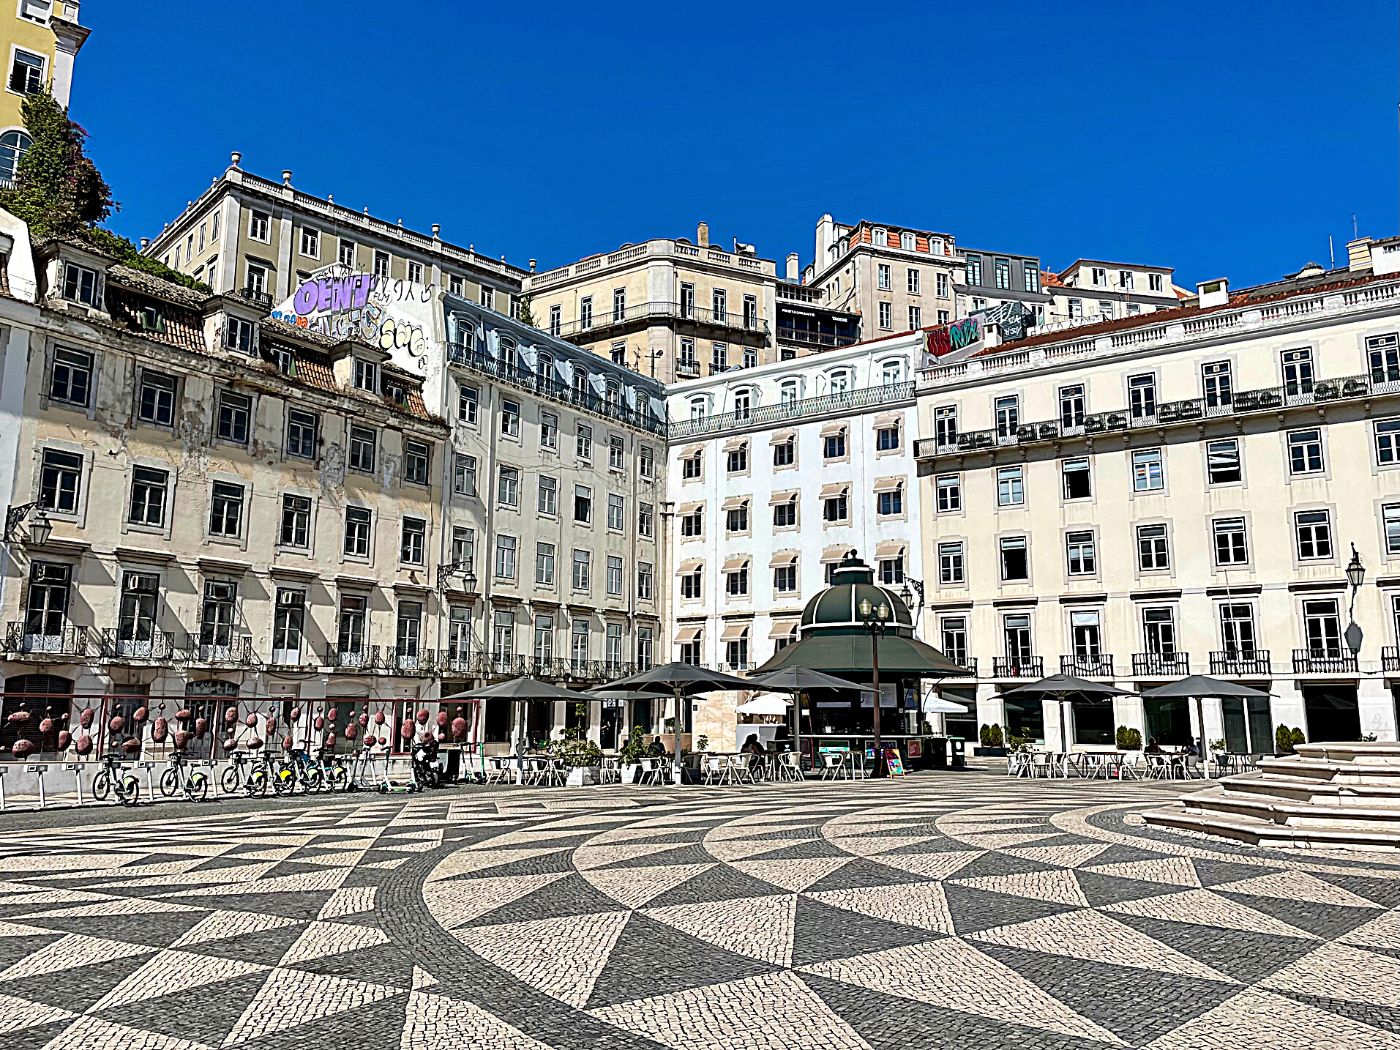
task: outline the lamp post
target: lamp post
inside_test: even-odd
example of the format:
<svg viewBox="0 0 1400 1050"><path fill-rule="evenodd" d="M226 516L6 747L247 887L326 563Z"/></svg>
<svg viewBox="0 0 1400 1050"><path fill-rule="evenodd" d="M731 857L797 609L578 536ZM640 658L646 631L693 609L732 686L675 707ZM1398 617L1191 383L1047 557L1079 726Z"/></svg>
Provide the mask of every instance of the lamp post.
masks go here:
<svg viewBox="0 0 1400 1050"><path fill-rule="evenodd" d="M879 677L878 647L880 638L885 633L891 614L890 606L882 600L877 607L867 598L862 598L858 606L859 616L871 636L872 654L872 683L874 690L872 728L874 760L871 774L872 778L883 778L886 774L883 746L881 736L881 697Z"/></svg>
<svg viewBox="0 0 1400 1050"><path fill-rule="evenodd" d="M52 534L53 527L45 511L38 502L31 502L15 507L8 508L5 522L4 541L8 543L14 540L13 533L19 525L37 511L30 525L30 541L35 545L41 546L48 542Z"/></svg>
<svg viewBox="0 0 1400 1050"><path fill-rule="evenodd" d="M913 626L917 631L925 596L925 587L923 581L905 576L900 596L907 606L911 606L914 610Z"/></svg>
<svg viewBox="0 0 1400 1050"><path fill-rule="evenodd" d="M1345 574L1351 590L1349 608L1349 624L1344 634L1344 639L1354 659L1358 658L1363 636L1363 632L1355 620L1355 604L1358 591L1364 581L1365 568L1360 559L1354 543L1351 543L1351 558L1345 569Z"/></svg>

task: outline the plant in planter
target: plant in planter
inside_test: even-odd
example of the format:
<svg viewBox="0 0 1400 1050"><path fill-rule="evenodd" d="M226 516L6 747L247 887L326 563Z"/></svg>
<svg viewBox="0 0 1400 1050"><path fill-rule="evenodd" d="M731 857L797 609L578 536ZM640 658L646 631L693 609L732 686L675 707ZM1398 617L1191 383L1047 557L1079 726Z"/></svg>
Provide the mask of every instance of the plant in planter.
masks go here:
<svg viewBox="0 0 1400 1050"><path fill-rule="evenodd" d="M703 752L707 750L709 742L707 736L702 735L697 738L696 745L696 751Z"/></svg>
<svg viewBox="0 0 1400 1050"><path fill-rule="evenodd" d="M1034 743L1034 738L1025 736L1012 735L1009 739L1008 748L1012 753L1024 753L1030 751Z"/></svg>
<svg viewBox="0 0 1400 1050"><path fill-rule="evenodd" d="M1143 744L1141 731L1136 728L1120 725L1117 729L1115 735L1115 747L1121 751L1131 751L1140 750Z"/></svg>
<svg viewBox="0 0 1400 1050"><path fill-rule="evenodd" d="M620 778L622 783L631 783L635 781L640 769L640 761L647 751L643 728L639 725L633 727L627 738L618 751L621 765Z"/></svg>
<svg viewBox="0 0 1400 1050"><path fill-rule="evenodd" d="M1275 736L1276 752L1280 754L1293 754L1297 745L1305 742L1305 737L1302 731L1296 727L1291 728L1281 723L1276 729Z"/></svg>

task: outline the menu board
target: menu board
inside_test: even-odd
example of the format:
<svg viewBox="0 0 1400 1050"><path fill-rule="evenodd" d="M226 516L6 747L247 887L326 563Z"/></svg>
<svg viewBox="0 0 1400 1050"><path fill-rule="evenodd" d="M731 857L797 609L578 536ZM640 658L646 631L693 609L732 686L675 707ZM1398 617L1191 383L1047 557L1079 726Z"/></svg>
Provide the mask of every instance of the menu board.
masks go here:
<svg viewBox="0 0 1400 1050"><path fill-rule="evenodd" d="M894 777L902 777L906 775L901 756L897 749L890 748L885 750L885 761L889 776Z"/></svg>

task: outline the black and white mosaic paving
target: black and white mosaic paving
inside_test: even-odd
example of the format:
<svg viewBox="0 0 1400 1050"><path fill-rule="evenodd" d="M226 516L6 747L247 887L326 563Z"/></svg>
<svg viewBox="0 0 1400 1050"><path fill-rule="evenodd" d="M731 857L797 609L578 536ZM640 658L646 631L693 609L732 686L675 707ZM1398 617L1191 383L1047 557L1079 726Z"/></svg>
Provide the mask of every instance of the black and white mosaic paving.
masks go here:
<svg viewBox="0 0 1400 1050"><path fill-rule="evenodd" d="M542 1048L1078 1048L1400 1048L1400 858L1366 854L1267 851L1144 827L1136 812L1162 803L1158 786L1028 782L970 773L883 784L826 783L734 789L599 789L356 797L250 811L178 810L120 824L72 812L6 835L0 855L0 1045L7 1050L195 1050L331 1046L338 1050L538 1050Z"/></svg>

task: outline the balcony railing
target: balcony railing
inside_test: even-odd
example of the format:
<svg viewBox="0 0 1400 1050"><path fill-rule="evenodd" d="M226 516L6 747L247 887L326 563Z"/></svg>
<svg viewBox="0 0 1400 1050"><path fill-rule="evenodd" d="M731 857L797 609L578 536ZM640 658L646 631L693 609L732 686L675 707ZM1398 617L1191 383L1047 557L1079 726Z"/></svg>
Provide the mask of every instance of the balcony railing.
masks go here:
<svg viewBox="0 0 1400 1050"><path fill-rule="evenodd" d="M796 345L809 347L836 348L852 345L859 340L856 334L841 334L821 332L783 326L779 326L777 333L777 342L781 344Z"/></svg>
<svg viewBox="0 0 1400 1050"><path fill-rule="evenodd" d="M416 676L426 676L435 673L437 650L428 648L394 647L385 649L383 661L380 670L386 673Z"/></svg>
<svg viewBox="0 0 1400 1050"><path fill-rule="evenodd" d="M1141 652L1132 655L1132 668L1134 676L1186 676L1189 672L1189 654L1184 652Z"/></svg>
<svg viewBox="0 0 1400 1050"><path fill-rule="evenodd" d="M893 406L913 398L914 386L912 380L760 406L746 411L709 415L671 422L668 429L668 440L683 440L731 430L812 417L840 414L875 405Z"/></svg>
<svg viewBox="0 0 1400 1050"><path fill-rule="evenodd" d="M550 334L558 338L577 341L603 335L615 328L653 321L677 320L730 331L765 336L769 333L769 325L766 319L753 316L746 317L741 309L717 311L686 305L678 302L652 301L616 309L599 309L587 320L580 318L548 329Z"/></svg>
<svg viewBox="0 0 1400 1050"><path fill-rule="evenodd" d="M648 409L642 410L628 406L620 399L611 399L590 389L579 389L556 378L498 358L476 349L456 343L449 345L449 362L509 383L544 397L580 408L605 418L612 419L658 434L664 431L665 423Z"/></svg>
<svg viewBox="0 0 1400 1050"><path fill-rule="evenodd" d="M1094 656L1077 656L1061 655L1060 660L1060 673L1078 677L1113 677L1115 674L1112 656L1106 654Z"/></svg>
<svg viewBox="0 0 1400 1050"><path fill-rule="evenodd" d="M993 678L1044 678L1044 658L1036 655L1016 658L1000 657L993 658Z"/></svg>
<svg viewBox="0 0 1400 1050"><path fill-rule="evenodd" d="M348 645L330 644L325 647L324 666L334 670L357 671L368 671L377 669L380 661L380 648L376 645Z"/></svg>
<svg viewBox="0 0 1400 1050"><path fill-rule="evenodd" d="M90 632L88 628L75 626L65 622L57 625L46 625L32 624L25 621L9 622L5 640L5 652L12 655L77 658L86 657L89 652Z"/></svg>
<svg viewBox="0 0 1400 1050"><path fill-rule="evenodd" d="M1303 674L1356 674L1359 670L1356 656L1334 650L1322 650L1294 649L1292 659L1294 673Z"/></svg>
<svg viewBox="0 0 1400 1050"><path fill-rule="evenodd" d="M240 298L264 310L270 311L273 305L273 297L270 292L257 290L251 287L246 287L235 292L236 297Z"/></svg>
<svg viewBox="0 0 1400 1050"><path fill-rule="evenodd" d="M915 458L929 459L944 455L961 454L1000 447L1046 443L1107 433L1158 429L1172 425L1194 423L1204 419L1232 417L1373 396L1400 393L1400 373L1381 372L1317 381L1305 390L1281 386L1235 392L1225 401L1209 405L1204 397L1157 404L1154 412L1135 415L1127 409L1087 415L1072 425L1058 419L1017 425L1013 428L995 428L958 433L955 440L941 442L936 438L918 439L915 444Z"/></svg>
<svg viewBox="0 0 1400 1050"><path fill-rule="evenodd" d="M202 641L193 642L188 646L189 660L194 663L209 665L249 667L259 663L250 637L232 638L227 642L206 643Z"/></svg>
<svg viewBox="0 0 1400 1050"><path fill-rule="evenodd" d="M963 656L959 658L950 653L945 653L948 658L953 660L960 665L963 670L951 673L946 677L955 678L970 677L975 679L978 675L978 658Z"/></svg>
<svg viewBox="0 0 1400 1050"><path fill-rule="evenodd" d="M119 661L135 661L157 663L169 663L182 662L187 658L189 642L188 636L171 634L156 628L141 629L129 627L103 628L101 640L101 656L105 659Z"/></svg>
<svg viewBox="0 0 1400 1050"><path fill-rule="evenodd" d="M1388 672L1400 672L1400 647L1392 646L1388 646L1382 648L1382 670Z"/></svg>
<svg viewBox="0 0 1400 1050"><path fill-rule="evenodd" d="M1210 656L1210 673L1214 675L1237 676L1267 676L1271 674L1271 652L1267 650L1238 650L1234 651L1211 651Z"/></svg>

